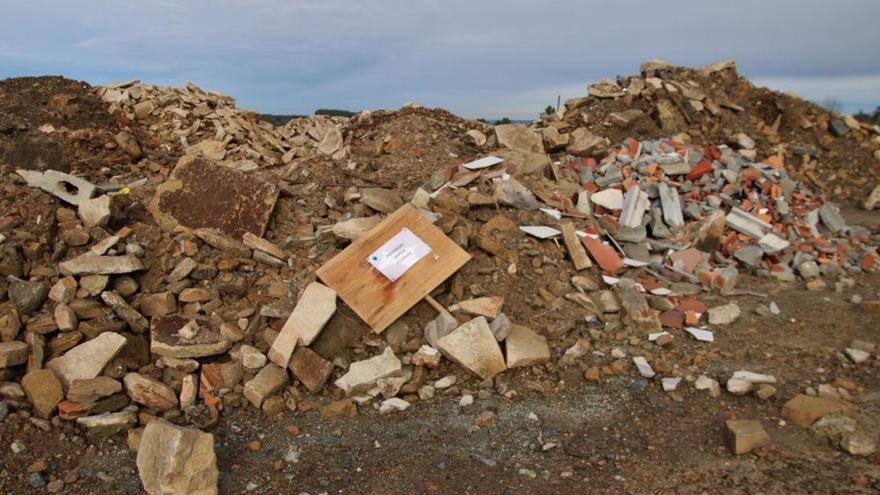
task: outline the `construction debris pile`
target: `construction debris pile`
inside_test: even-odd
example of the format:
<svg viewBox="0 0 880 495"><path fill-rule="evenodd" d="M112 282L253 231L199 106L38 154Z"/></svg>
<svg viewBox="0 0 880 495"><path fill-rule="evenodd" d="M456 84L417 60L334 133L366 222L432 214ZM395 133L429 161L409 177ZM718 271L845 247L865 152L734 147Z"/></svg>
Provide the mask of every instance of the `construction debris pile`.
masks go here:
<svg viewBox="0 0 880 495"><path fill-rule="evenodd" d="M782 94L753 86L750 81L738 75L734 60L726 60L698 69L672 66L659 59L642 63L639 74L590 84L586 96L569 100L555 114L543 115L532 127L540 130L547 152L565 151L578 156L592 156L632 135L642 139L673 137L683 142L729 144L749 159L762 159L775 154L784 155L790 173L803 175L811 186L840 198L862 198L877 182L876 160L880 160L880 126L861 123L851 116L838 117L793 95Z"/></svg>
<svg viewBox="0 0 880 495"><path fill-rule="evenodd" d="M529 126L511 124L494 127L411 105L398 111L364 112L351 119L309 118L276 128L235 107L232 99L191 86L175 89L130 82L93 89L113 118L89 130L68 129L59 115L51 129L33 130L33 121L6 128L1 144L38 131L69 144L75 135L114 158L100 171L79 160L60 171L51 166L23 166L3 158L0 231L0 419L102 435L127 432L145 489L150 493L214 493L218 475L211 433L232 408L254 408L271 417L288 411L332 417L396 413L437 396L455 396L463 406L495 394L513 401L524 392L518 377L557 377L573 368L588 384L628 376L678 400L690 393L749 395L765 402L777 394L778 378L761 370L730 370L719 362L725 326L744 316L736 298L761 298L755 318L783 318L777 303L744 280L798 283L811 290L849 291L860 273L877 271L878 234L847 224L821 191L846 187L857 195L876 182L878 130L816 112L791 121L792 96L778 98L772 124L764 122L767 92L745 95L733 65L726 62L696 71L649 62L638 76L590 85L590 94ZM834 445L854 455L869 455L875 447L851 418L830 415L852 412L855 386L821 384L785 402L781 415L829 436ZM725 424L732 452L744 453L770 443L759 421L731 420ZM842 351L853 366L880 366L875 343L858 340ZM822 178L842 149L858 160L829 181ZM382 184L381 171L410 172L406 180ZM474 430L493 423L495 412L487 411L474 421ZM853 301L866 311L878 311L880 300ZM413 142L437 142L438 151L415 149ZM850 421L839 429L821 422Z"/></svg>

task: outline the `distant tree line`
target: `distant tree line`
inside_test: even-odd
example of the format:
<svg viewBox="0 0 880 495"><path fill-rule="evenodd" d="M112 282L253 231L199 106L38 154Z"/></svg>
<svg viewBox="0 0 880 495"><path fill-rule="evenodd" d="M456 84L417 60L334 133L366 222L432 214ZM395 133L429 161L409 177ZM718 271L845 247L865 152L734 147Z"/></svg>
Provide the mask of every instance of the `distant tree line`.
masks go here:
<svg viewBox="0 0 880 495"><path fill-rule="evenodd" d="M863 122L867 122L875 124L880 124L880 106L878 106L872 113L868 113L861 110L857 113L853 115L858 120Z"/></svg>

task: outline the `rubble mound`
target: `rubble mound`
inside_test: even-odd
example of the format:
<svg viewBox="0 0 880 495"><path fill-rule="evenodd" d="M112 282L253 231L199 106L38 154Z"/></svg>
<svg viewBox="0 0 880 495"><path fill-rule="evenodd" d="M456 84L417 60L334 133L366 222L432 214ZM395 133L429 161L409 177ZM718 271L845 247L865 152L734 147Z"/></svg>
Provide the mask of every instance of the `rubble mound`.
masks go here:
<svg viewBox="0 0 880 495"><path fill-rule="evenodd" d="M861 190L877 174L870 154L879 130L841 121L798 99L750 87L728 61L695 71L650 61L640 75L590 85L590 95L531 125L490 125L414 105L339 118L313 117L273 126L224 96L196 87L168 88L132 81L96 88L55 78L6 81L28 95L17 108L4 93L0 138L7 151L44 133L70 161L65 163L8 155L0 158L0 397L3 405L48 428L77 429L95 437L127 431L148 491L214 493L217 475L212 436L197 431L225 427L232 409L252 409L270 417L289 411L326 417L402 414L435 397L455 397L462 408L494 398L503 405L533 391L546 394L565 383L632 383L631 388L680 401L685 394L773 397L778 377L731 367L730 355L748 353L760 368L762 352L734 330L748 298L755 311L747 318L778 322L785 316L766 288L785 283L806 290L850 291L862 275L877 272L877 233L846 222L824 187L842 188L835 201ZM826 415L849 412L857 387L822 386L788 402L780 414L806 426ZM761 422L737 421L726 424L731 450L739 454L768 445ZM838 353L847 370L880 366L874 341L854 340ZM856 163L823 182L821 176L844 155ZM470 428L491 428L496 412L485 410ZM877 312L880 300L852 299L860 310ZM809 380L791 376L785 392L798 392ZM861 455L874 445L836 442ZM173 463L156 458L171 452Z"/></svg>
<svg viewBox="0 0 880 495"><path fill-rule="evenodd" d="M488 132L491 127L476 121L462 119L442 109L431 109L410 105L397 110L382 110L362 113L355 116L346 128L346 142L351 144L353 166L364 176L403 191L410 191L428 179L437 169L436 164L470 160L480 150L463 138L469 130Z"/></svg>
<svg viewBox="0 0 880 495"><path fill-rule="evenodd" d="M776 153L783 157L790 172L802 176L816 186L840 199L853 198L860 199L877 183L880 143L878 127L860 123L850 116L840 117L794 95L754 86L749 80L738 75L734 61L728 60L698 69L673 66L659 60L642 63L639 75L621 76L615 81L606 80L590 85L586 96L568 100L556 114L542 116L533 127L542 131L548 151L561 151L569 144L569 139L554 139L556 132L573 135L578 128L584 128L593 135L606 138L606 146L618 143L627 137L650 139L677 135L679 139L699 143L730 144L752 159L763 159Z"/></svg>

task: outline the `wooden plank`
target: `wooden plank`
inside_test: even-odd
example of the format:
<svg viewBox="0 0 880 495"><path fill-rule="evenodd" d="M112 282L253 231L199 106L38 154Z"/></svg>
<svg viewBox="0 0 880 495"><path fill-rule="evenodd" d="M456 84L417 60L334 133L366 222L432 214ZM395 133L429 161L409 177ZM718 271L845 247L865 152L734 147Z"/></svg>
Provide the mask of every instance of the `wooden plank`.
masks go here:
<svg viewBox="0 0 880 495"><path fill-rule="evenodd" d="M571 222L562 222L560 226L565 244L575 268L579 271L592 267L592 264L587 255L585 250L578 237L575 228Z"/></svg>
<svg viewBox="0 0 880 495"><path fill-rule="evenodd" d="M375 332L380 333L466 263L472 257L410 205L405 204L318 269L317 276L328 286L336 290L340 298L354 310ZM367 257L403 229L407 228L431 248L431 252L421 259L393 283L367 261Z"/></svg>

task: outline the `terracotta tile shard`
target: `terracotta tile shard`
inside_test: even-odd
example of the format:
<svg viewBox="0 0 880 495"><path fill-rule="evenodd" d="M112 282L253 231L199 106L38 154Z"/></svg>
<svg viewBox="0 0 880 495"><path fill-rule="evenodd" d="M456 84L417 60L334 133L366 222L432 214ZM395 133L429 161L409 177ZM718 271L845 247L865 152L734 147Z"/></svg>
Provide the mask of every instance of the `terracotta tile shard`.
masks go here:
<svg viewBox="0 0 880 495"><path fill-rule="evenodd" d="M600 241L589 237L582 237L581 241L589 252L590 255L603 270L612 275L618 272L623 266L623 260L615 251L612 247L604 244Z"/></svg>
<svg viewBox="0 0 880 495"><path fill-rule="evenodd" d="M204 228L216 228L234 239L241 239L246 232L262 237L274 208L279 192L276 186L233 169L184 155L178 163L168 180L156 188L156 193L149 206L149 210L159 225L166 231L171 231L179 225L193 229Z"/></svg>

